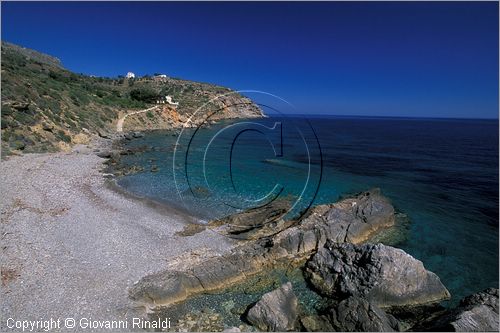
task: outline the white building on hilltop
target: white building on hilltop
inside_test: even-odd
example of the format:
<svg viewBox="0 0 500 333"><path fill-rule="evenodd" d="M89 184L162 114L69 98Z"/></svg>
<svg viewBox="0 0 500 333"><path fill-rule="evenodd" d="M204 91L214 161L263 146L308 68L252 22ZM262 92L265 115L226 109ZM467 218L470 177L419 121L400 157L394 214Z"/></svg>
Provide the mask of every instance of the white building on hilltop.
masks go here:
<svg viewBox="0 0 500 333"><path fill-rule="evenodd" d="M174 106L178 106L180 104L177 102L173 102L172 97L167 95L163 98L159 98L161 99L157 100L157 104L169 104Z"/></svg>
<svg viewBox="0 0 500 333"><path fill-rule="evenodd" d="M126 78L135 78L135 74L133 72L129 72L126 74Z"/></svg>
<svg viewBox="0 0 500 333"><path fill-rule="evenodd" d="M168 104L169 103L170 105L174 105L176 106L180 103L176 102L173 102L172 97L170 96L166 96L165 98Z"/></svg>

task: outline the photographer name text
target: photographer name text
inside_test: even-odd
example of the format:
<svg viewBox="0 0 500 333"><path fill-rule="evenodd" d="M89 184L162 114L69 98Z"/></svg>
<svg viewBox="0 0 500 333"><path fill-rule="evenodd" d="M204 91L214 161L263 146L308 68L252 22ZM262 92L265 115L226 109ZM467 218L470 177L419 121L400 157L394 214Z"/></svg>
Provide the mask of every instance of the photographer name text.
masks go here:
<svg viewBox="0 0 500 333"><path fill-rule="evenodd" d="M11 318L7 319L5 325L8 329L18 331L28 332L39 331L43 331L47 332L53 330L69 329L82 330L101 330L140 329L168 329L171 327L170 318L159 318L156 320L145 320L142 318L131 318L123 320L94 320L96 319L82 317L77 319L69 317L67 318L53 318L34 320L22 320Z"/></svg>

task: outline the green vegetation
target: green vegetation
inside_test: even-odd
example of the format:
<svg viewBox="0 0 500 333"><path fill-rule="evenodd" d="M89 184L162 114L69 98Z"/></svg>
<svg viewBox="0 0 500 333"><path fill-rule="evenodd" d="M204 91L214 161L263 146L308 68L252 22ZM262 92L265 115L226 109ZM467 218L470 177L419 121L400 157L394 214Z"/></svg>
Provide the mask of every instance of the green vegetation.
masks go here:
<svg viewBox="0 0 500 333"><path fill-rule="evenodd" d="M141 101L147 103L155 103L156 100L160 97L159 93L155 92L153 89L146 87L144 88L140 88L131 90L130 93L130 97L134 100Z"/></svg>
<svg viewBox="0 0 500 333"><path fill-rule="evenodd" d="M60 143L72 143L72 137L80 133L94 134L102 130L112 131L119 114L148 107L161 97L169 95L181 104L176 111L180 113L190 113L221 92L229 92L227 88L219 87L214 85L170 78L158 80L147 75L136 79L96 77L73 73L63 68L58 59L38 52L8 43L2 42L2 78L1 114L2 156L14 150L21 150L25 152L33 152L54 151L60 149ZM152 121L156 117L162 117L161 113L151 113L146 116Z"/></svg>

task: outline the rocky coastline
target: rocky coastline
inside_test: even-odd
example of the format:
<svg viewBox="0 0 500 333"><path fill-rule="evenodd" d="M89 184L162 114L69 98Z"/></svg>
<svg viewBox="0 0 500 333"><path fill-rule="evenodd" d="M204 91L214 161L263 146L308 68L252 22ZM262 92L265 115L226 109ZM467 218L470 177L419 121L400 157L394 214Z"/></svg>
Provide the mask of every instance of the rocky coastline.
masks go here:
<svg viewBox="0 0 500 333"><path fill-rule="evenodd" d="M313 207L298 220L286 220L282 217L288 206L287 201L276 201L263 207L246 211L201 225L180 212L175 213L167 206L153 214L171 215L173 226L164 237L171 240L159 256L171 253L166 263L151 266L151 261L135 274L135 284L127 276L127 282L115 282L125 294L115 301L123 307L116 316L139 315L149 320L202 295L224 294L229 288L248 288L249 282L256 293L263 292L257 301L232 305L233 309L241 321L239 326L228 326L220 313L204 308L178 316L173 322L172 331L326 331L421 331L436 330L459 331L498 331L498 289L489 289L467 297L456 308L448 309L439 304L451 296L436 274L425 269L422 263L400 249L379 243L387 235L398 234L397 211L379 189L372 189L332 203ZM102 180L139 171L130 166L126 170L120 166L120 155L140 153L140 151L123 150L120 141L143 137L141 132L118 135L103 134L91 147L76 146L71 153L47 154L48 158L62 154L69 159L86 157L92 159L94 167L104 161L107 166L101 170L99 184L92 184L90 188L109 188L110 181ZM291 274L300 275L300 279L291 279L265 292L257 282L276 271L287 271L285 281ZM322 305L312 311L304 309L303 298L298 292L301 287L318 295ZM22 295L26 291L14 281L7 286L13 294ZM4 231L16 233L16 216L14 211L9 217L13 222ZM111 190L130 204L141 200ZM129 216L112 217L127 224ZM3 309L15 309L16 304L5 304ZM12 158L9 163L13 163L27 157ZM15 258L10 258L7 263L14 266ZM95 201L108 205L109 199ZM151 205L147 205L143 212L151 211ZM45 215L41 213L38 217L44 221ZM173 215L184 216L183 221ZM11 209L6 205L1 212ZM208 246L199 247L200 242ZM102 198L100 191L96 198Z"/></svg>
<svg viewBox="0 0 500 333"><path fill-rule="evenodd" d="M232 331L247 330L278 331L405 331L431 329L436 326L472 330L497 330L499 325L493 318L498 315L498 305L489 307L466 324L462 321L453 327L461 308L447 310L439 304L450 298L450 294L437 275L425 269L422 263L400 249L378 243L386 235L397 233L396 210L379 189L372 189L331 204L315 206L298 220L285 220L283 216L288 206L287 201L277 200L263 207L252 209L210 222L206 225L186 226L183 236L189 237L208 230L238 241L237 245L223 256L201 251L186 253L170 262L164 270L142 278L129 289L129 296L137 308L143 309L145 316L164 311L201 294L223 293L228 288L244 284L253 276L280 269L297 269L301 271L309 288L321 295L330 306L312 315L301 310L290 281L265 294L256 304L248 304L241 316L242 325L228 329ZM498 291L492 288L488 293L488 304L498 304ZM198 327L199 321L191 320L192 326L187 325L188 330ZM219 322L213 326L208 326L209 330L224 326ZM185 327L186 322L181 320L178 327ZM436 321L428 320L435 317Z"/></svg>

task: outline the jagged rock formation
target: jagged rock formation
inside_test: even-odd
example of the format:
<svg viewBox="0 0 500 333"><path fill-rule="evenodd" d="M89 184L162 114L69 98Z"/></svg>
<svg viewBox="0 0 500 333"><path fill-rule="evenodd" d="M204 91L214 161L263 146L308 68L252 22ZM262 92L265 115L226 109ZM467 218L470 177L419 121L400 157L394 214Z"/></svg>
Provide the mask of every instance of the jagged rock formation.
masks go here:
<svg viewBox="0 0 500 333"><path fill-rule="evenodd" d="M298 301L293 291L292 284L289 282L277 289L263 295L260 301L250 308L247 315L247 319L251 324L264 331L288 331L294 329L297 318L297 311Z"/></svg>
<svg viewBox="0 0 500 333"><path fill-rule="evenodd" d="M292 258L303 257L313 251L322 248L328 239L338 242L345 242L360 243L368 240L386 229L394 226L396 221L394 208L388 199L383 196L378 188L370 190L332 204L320 205L312 208L296 228L289 228L278 234L273 240L276 251L284 251Z"/></svg>
<svg viewBox="0 0 500 333"><path fill-rule="evenodd" d="M436 303L449 298L450 294L441 282L438 276L426 270L420 261L407 254L402 250L380 244L372 244L356 245L348 243L339 244L329 240L324 247L317 252L306 265L306 275L317 290L326 296L333 298L359 297L367 300L373 304L383 308L420 306Z"/></svg>

